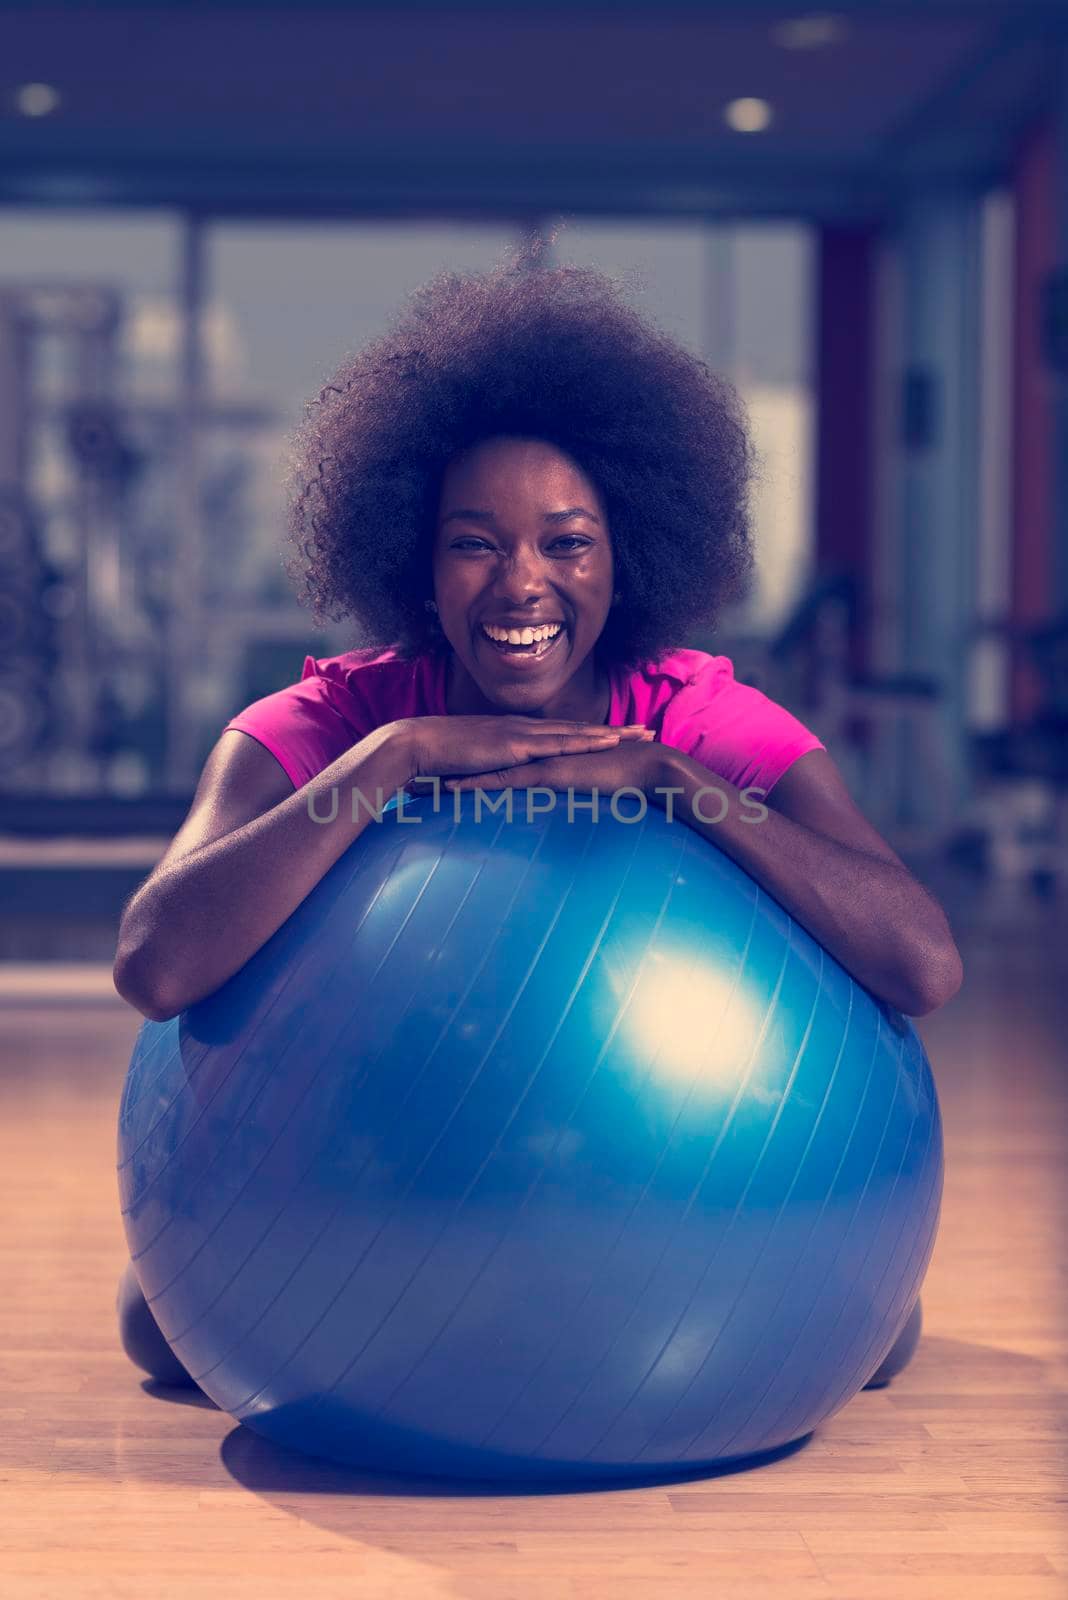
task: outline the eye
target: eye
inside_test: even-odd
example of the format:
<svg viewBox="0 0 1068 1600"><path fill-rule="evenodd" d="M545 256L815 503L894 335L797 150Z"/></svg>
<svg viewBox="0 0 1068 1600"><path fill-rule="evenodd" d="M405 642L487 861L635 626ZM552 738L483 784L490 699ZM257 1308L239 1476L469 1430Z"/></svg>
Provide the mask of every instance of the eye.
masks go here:
<svg viewBox="0 0 1068 1600"><path fill-rule="evenodd" d="M581 536L573 535L564 535L554 540L550 548L566 547L567 553L574 551L576 547L582 549L589 547L592 541ZM488 542L473 536L468 536L454 541L449 548L456 550L490 548Z"/></svg>

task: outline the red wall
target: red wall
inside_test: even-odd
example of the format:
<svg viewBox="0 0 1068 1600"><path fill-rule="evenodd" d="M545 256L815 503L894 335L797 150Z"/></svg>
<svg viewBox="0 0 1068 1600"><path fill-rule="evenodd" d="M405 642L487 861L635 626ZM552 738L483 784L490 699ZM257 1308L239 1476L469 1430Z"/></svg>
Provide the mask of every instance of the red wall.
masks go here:
<svg viewBox="0 0 1068 1600"><path fill-rule="evenodd" d="M861 606L852 642L852 666L862 672L868 664L868 620L872 553L872 447L870 422L873 399L873 278L876 234L871 228L824 227L819 234L817 301L815 541L817 565L821 572L848 572L859 580Z"/></svg>
<svg viewBox="0 0 1068 1600"><path fill-rule="evenodd" d="M1035 125L1020 143L1012 175L1016 233L1014 293L1012 487L1012 621L1020 627L1036 624L1051 615L1054 575L1053 549L1052 396L1054 378L1044 364L1040 346L1040 289L1056 257L1055 180L1056 152L1053 122L1048 118ZM1011 685L1013 719L1026 719L1034 710L1037 692L1032 670L1018 652Z"/></svg>

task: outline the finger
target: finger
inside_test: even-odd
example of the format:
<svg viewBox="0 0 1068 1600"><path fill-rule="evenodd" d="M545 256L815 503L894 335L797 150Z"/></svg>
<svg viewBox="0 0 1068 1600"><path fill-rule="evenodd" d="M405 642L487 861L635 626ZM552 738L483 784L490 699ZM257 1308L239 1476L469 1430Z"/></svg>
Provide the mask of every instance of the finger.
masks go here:
<svg viewBox="0 0 1068 1600"><path fill-rule="evenodd" d="M612 727L600 725L582 731L574 736L610 736L629 741L646 737L655 737L654 731L640 724L621 727ZM541 730L533 736L538 738Z"/></svg>
<svg viewBox="0 0 1068 1600"><path fill-rule="evenodd" d="M535 734L522 742L534 748L541 744L553 748L560 748L609 741L618 742L622 733L621 729L602 728L583 732L571 732L556 734Z"/></svg>
<svg viewBox="0 0 1068 1600"><path fill-rule="evenodd" d="M477 775L472 775L457 779L444 780L443 787L450 792L480 788L485 791L494 790L507 786L516 787L524 787L521 779L524 768L510 769L507 777L500 773L488 773Z"/></svg>
<svg viewBox="0 0 1068 1600"><path fill-rule="evenodd" d="M591 735L583 734L560 735L521 741L518 749L522 760L539 759L559 754L578 754L616 748L621 741L617 730L606 730L604 734Z"/></svg>
<svg viewBox="0 0 1068 1600"><path fill-rule="evenodd" d="M526 744L527 751L533 756L539 754L539 747L543 747L552 752L577 752L615 747L620 743L646 743L655 739L654 731L646 728L627 730L617 728L603 730L591 735L535 736L533 741Z"/></svg>
<svg viewBox="0 0 1068 1600"><path fill-rule="evenodd" d="M560 733L594 731L604 731L608 725L598 722L532 718L528 717L516 717L514 721L533 725L533 731L541 733ZM611 728L613 732L622 733L645 729L645 724L632 724Z"/></svg>
<svg viewBox="0 0 1068 1600"><path fill-rule="evenodd" d="M606 725L602 722L595 723L587 720L546 719L520 716L517 715L508 719L522 733L564 734L569 733L603 730Z"/></svg>

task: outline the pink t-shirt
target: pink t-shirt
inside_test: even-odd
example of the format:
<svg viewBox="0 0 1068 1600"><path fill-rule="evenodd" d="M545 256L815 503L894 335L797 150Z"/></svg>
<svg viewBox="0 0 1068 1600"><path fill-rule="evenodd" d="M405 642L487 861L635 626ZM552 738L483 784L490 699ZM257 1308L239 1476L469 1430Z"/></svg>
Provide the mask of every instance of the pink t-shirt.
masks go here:
<svg viewBox="0 0 1068 1600"><path fill-rule="evenodd" d="M692 649L677 649L629 674L611 668L610 726L642 724L653 729L661 742L680 750L739 789L758 788L766 794L799 756L825 746L796 717L758 690L735 681L731 659ZM225 725L255 737L279 762L296 788L300 788L378 726L404 717L446 714L446 654L425 654L406 661L392 648L375 647L322 659L306 657L301 680L253 703Z"/></svg>

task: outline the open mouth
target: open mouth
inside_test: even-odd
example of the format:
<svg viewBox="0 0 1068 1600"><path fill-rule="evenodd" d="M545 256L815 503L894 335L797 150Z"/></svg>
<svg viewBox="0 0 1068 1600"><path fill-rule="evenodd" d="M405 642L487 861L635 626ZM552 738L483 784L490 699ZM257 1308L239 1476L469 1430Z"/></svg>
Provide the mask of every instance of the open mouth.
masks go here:
<svg viewBox="0 0 1068 1600"><path fill-rule="evenodd" d="M566 635L566 629L561 625L556 625L556 631L551 636L534 639L527 643L513 643L492 637L486 630L484 624L479 626L479 637L483 643L501 657L517 664L544 660L560 646Z"/></svg>

